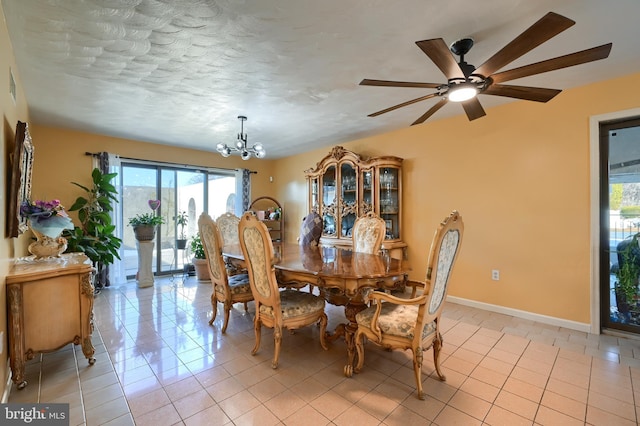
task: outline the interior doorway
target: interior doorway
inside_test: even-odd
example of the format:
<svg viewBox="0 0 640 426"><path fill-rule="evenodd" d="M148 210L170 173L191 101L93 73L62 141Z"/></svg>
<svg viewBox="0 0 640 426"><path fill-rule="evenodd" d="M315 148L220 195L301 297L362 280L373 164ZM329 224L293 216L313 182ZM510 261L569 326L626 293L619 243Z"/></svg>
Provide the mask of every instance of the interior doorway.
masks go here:
<svg viewBox="0 0 640 426"><path fill-rule="evenodd" d="M600 322L602 330L614 330L640 334L640 300L638 296L638 282L640 275L640 245L638 239L640 228L640 116L603 122L599 124L600 226L599 275L600 311Z"/></svg>

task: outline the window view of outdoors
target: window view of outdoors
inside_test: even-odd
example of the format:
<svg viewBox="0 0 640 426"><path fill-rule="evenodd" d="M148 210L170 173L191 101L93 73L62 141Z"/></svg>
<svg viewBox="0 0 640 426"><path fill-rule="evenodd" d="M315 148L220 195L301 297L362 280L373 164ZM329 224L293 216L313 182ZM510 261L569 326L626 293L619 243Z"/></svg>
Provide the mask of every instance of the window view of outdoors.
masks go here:
<svg viewBox="0 0 640 426"><path fill-rule="evenodd" d="M604 259L609 259L609 278L604 273L601 282L602 313L604 327L622 330L626 332L640 333L640 302L638 285L640 277L640 247L638 239L640 228L640 120L634 119L616 123L611 123L601 128L601 135L606 134L606 140L608 175L608 182L603 182L608 188L609 227L608 232L609 238L608 253L600 252ZM609 290L607 295L605 285Z"/></svg>
<svg viewBox="0 0 640 426"><path fill-rule="evenodd" d="M236 186L235 175L233 171L225 173L158 166L152 166L122 163L123 197L122 207L125 226L123 237L124 256L123 261L127 276L134 277L137 271L138 263L136 242L132 228L128 225L129 219L139 214L153 213L148 204L149 200L159 199L161 203L156 213L163 218L164 224L157 226L152 267L153 274L183 273L192 261L190 245L191 238L198 233L198 219L201 213L205 212L215 218L227 211L233 212ZM184 246L176 240L184 236L187 241Z"/></svg>
<svg viewBox="0 0 640 426"><path fill-rule="evenodd" d="M638 280L640 276L640 247L637 234L640 230L640 183L616 183L610 185L610 258L611 272L610 276L611 286L610 308L611 313L610 317L611 321L631 325L640 325L640 308L638 298Z"/></svg>

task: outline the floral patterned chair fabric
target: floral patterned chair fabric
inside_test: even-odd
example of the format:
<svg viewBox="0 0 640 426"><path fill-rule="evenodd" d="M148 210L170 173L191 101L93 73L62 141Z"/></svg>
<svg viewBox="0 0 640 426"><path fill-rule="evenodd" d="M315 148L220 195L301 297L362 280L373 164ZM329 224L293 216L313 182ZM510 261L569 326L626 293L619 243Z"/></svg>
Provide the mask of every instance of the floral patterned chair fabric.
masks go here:
<svg viewBox="0 0 640 426"><path fill-rule="evenodd" d="M231 213L227 212L218 217L216 220L216 224L220 232L222 240L221 246L239 244L238 229L240 218ZM227 262L225 264L227 270L227 274L232 276L238 274L246 274L246 270L242 269L231 263Z"/></svg>
<svg viewBox="0 0 640 426"><path fill-rule="evenodd" d="M208 325L212 325L216 318L217 314L217 301L224 303L224 322L221 332L225 333L227 328L231 309L234 303L244 303L245 311L247 310L247 303L253 299L248 277L247 273L228 276L227 269L222 254L222 237L216 224L209 215L202 213L198 221L199 232L204 249L213 288L211 299L213 313Z"/></svg>
<svg viewBox="0 0 640 426"><path fill-rule="evenodd" d="M216 224L220 231L222 239L222 245L223 247L228 244L239 244L238 230L238 226L240 218L231 213L227 212L218 217L216 220Z"/></svg>
<svg viewBox="0 0 640 426"><path fill-rule="evenodd" d="M410 298L402 298L376 291L370 293L368 297L374 303L356 315L357 329L355 337L358 360L354 372L359 373L364 365L364 338L387 349L411 350L413 354L413 364L419 399L425 399L422 387L422 374L423 352L433 346L434 365L440 380L446 380L439 366L439 356L442 345L442 338L439 328L439 320L448 288L449 278L461 244L464 227L462 219L457 211L453 211L439 226L434 235L428 260L425 283L413 282L407 283L413 290ZM421 294L416 294L418 287L422 289Z"/></svg>
<svg viewBox="0 0 640 426"><path fill-rule="evenodd" d="M369 213L356 219L352 231L353 251L376 254L380 251L381 245L385 235L386 229L386 225L383 219L377 216L372 212Z"/></svg>
<svg viewBox="0 0 640 426"><path fill-rule="evenodd" d="M289 289L279 290L275 275L273 246L267 227L251 213L245 213L240 220L239 230L240 242L248 272L250 284L256 305L256 313L254 321L254 327L256 342L251 354L255 355L258 351L260 345L262 325L274 329L274 335L275 347L272 367L277 369L283 329L293 330L301 327L319 323L320 344L326 351L325 334L327 323L327 317L324 311L325 303L324 299L314 295Z"/></svg>

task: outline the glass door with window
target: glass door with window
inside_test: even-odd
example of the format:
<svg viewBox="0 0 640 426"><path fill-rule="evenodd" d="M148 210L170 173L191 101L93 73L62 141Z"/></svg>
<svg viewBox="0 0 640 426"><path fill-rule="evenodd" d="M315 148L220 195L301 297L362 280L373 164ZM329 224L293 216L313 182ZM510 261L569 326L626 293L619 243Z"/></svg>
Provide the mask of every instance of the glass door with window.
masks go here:
<svg viewBox="0 0 640 426"><path fill-rule="evenodd" d="M600 128L600 171L601 227L600 278L601 324L604 329L615 329L627 332L640 333L640 305L638 285L640 277L640 248L638 237L640 230L640 118L602 124Z"/></svg>
<svg viewBox="0 0 640 426"><path fill-rule="evenodd" d="M168 274L185 271L185 267L191 263L190 240L198 231L198 219L201 213L205 212L211 215L214 219L226 211L234 212L235 200L236 180L234 171L214 171L168 165L148 164L141 162L122 162L121 173L123 180L123 200L121 206L125 225L135 215L151 212L147 200L158 199L162 201L157 213L163 217L165 223L159 226L156 232L152 270L154 274ZM128 279L134 278L137 271L137 258L136 243L131 226L126 226L123 233L124 256L123 261ZM180 214L187 218L185 227L179 226L177 218ZM178 241L183 235L187 238L186 246L182 247Z"/></svg>

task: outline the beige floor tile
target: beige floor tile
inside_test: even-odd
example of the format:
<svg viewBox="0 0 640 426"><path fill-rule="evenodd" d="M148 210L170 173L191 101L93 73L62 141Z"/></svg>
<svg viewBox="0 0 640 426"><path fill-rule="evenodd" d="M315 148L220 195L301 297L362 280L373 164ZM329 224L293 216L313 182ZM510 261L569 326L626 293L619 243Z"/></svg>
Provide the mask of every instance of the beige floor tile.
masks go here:
<svg viewBox="0 0 640 426"><path fill-rule="evenodd" d="M287 418L283 420L282 424L289 426L323 426L331 424L331 422L328 418L324 416L310 405L306 405L300 409Z"/></svg>
<svg viewBox="0 0 640 426"><path fill-rule="evenodd" d="M435 419L435 423L440 426L459 425L471 426L478 425L478 426L482 424L482 421L476 419L471 416L452 407L446 406Z"/></svg>
<svg viewBox="0 0 640 426"><path fill-rule="evenodd" d="M584 422L586 413L586 404L563 396L550 391L545 391L541 401L541 405L563 413Z"/></svg>
<svg viewBox="0 0 640 426"><path fill-rule="evenodd" d="M68 345L59 351L38 356L26 363L28 387L20 392L12 385L9 402L66 402L70 404L71 424L150 425L256 424L279 425L379 424L389 426L466 424L509 425L529 424L546 425L602 425L635 424L640 408L634 405L640 398L640 342L618 337L585 333L448 303L440 324L446 342L439 356L446 383L437 379L431 351L425 352L422 374L425 401L417 398L411 351L389 351L367 344L364 369L349 379L342 374L346 358L344 340L336 340L327 352L319 349L317 328L304 328L284 337L279 369L273 370L270 365L273 354L273 330L263 329L262 347L256 356L249 355L254 343L252 303L247 314L241 306L234 308L226 335L220 333L221 316L212 327L208 325L210 285L159 278L151 289L137 290L134 283L112 286L96 296L94 308L96 328L93 338L98 363L89 367L79 347ZM344 321L343 307L326 306L330 329Z"/></svg>
<svg viewBox="0 0 640 426"><path fill-rule="evenodd" d="M485 419L483 424L494 426L523 426L532 425L533 421L501 407L494 404L490 410Z"/></svg>

